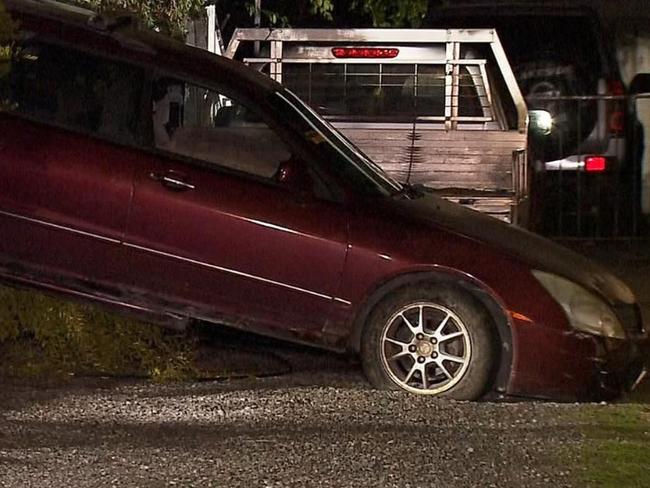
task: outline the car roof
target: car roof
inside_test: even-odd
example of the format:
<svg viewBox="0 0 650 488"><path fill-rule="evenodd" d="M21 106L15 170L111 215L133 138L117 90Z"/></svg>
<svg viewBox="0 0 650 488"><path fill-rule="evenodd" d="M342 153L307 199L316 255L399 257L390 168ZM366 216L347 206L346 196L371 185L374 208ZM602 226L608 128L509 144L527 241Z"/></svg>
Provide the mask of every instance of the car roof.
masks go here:
<svg viewBox="0 0 650 488"><path fill-rule="evenodd" d="M255 98L280 89L280 85L268 77L238 62L183 43L161 34L139 27L135 19L124 16L104 16L89 10L50 0L4 0L10 15L18 18L20 25L29 30L53 37L67 43L83 45L85 49L136 62L148 64L169 74L177 73L208 82L225 82L251 94Z"/></svg>

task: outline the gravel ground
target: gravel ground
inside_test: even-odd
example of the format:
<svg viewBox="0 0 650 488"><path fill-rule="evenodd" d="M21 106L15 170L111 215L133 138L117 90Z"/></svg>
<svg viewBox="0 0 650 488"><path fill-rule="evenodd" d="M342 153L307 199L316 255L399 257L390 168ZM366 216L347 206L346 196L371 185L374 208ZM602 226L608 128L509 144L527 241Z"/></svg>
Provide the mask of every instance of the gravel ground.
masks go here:
<svg viewBox="0 0 650 488"><path fill-rule="evenodd" d="M63 387L35 388L17 385L1 385L4 394L0 404L0 487L208 486L221 487L321 486L388 487L450 486L459 487L571 486L569 469L557 468L559 447L577 442L579 436L566 418L577 406L543 403L466 403L415 397L395 392L379 392L369 389L357 370L334 371L317 375L306 370L279 378L172 385L161 385L111 380L77 380Z"/></svg>

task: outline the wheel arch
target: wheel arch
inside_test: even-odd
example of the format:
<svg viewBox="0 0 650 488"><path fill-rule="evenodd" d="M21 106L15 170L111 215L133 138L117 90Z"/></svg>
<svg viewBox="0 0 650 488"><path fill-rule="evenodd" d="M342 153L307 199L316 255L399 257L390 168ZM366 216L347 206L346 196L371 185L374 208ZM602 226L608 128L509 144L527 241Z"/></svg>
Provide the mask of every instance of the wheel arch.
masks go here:
<svg viewBox="0 0 650 488"><path fill-rule="evenodd" d="M377 285L375 289L369 294L359 309L353 321L352 330L348 340L347 348L359 354L364 326L373 308L391 293L401 288L412 287L428 283L435 284L447 284L458 288L470 294L485 309L492 320L492 324L496 331L498 343L498 363L494 372L490 390L494 396L502 395L507 392L513 360L513 343L511 325L506 308L489 288L477 280L467 275L449 270L422 271L408 272L391 278Z"/></svg>

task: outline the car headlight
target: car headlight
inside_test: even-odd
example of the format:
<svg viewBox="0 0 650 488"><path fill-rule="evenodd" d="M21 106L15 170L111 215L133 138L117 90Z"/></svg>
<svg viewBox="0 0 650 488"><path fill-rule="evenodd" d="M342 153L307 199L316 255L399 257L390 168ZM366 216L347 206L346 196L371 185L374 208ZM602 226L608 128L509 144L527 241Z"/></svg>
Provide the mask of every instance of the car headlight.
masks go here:
<svg viewBox="0 0 650 488"><path fill-rule="evenodd" d="M605 302L576 283L556 275L535 270L531 272L549 293L563 308L572 326L577 330L605 337L622 339L626 337L622 325L612 310Z"/></svg>

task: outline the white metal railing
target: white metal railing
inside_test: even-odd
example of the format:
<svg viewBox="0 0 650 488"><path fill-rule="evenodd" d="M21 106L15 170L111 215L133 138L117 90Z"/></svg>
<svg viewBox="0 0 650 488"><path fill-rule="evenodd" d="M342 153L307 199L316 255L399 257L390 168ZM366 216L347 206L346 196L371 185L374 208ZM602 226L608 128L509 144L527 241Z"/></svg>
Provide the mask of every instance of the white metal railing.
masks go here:
<svg viewBox="0 0 650 488"><path fill-rule="evenodd" d="M445 113L440 120L444 120L447 127L450 128L463 119L459 112L460 66L475 66L483 80L481 84L486 105L491 105L489 82L485 68L485 59L461 59L461 46L472 44L487 44L490 48L517 112L517 127L520 132L527 131L528 115L525 102L510 66L496 31L491 29L293 29L244 28L236 30L225 52L226 57L234 58L242 42L269 43L266 56L246 56L242 61L256 66L269 65L269 76L279 82L283 82L283 64L318 63L351 63L350 59L342 59L286 54L292 46L309 43L331 43L341 45L350 45L362 43L402 46L418 46L438 44L444 47L437 59L424 60L417 58L418 64L438 64L445 67ZM382 64L414 63L417 59L408 57L400 59L354 59L355 64L383 63ZM490 120L491 115L473 121L481 121Z"/></svg>

